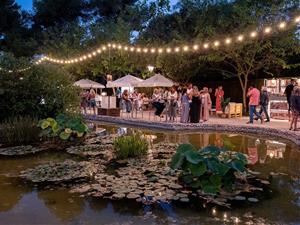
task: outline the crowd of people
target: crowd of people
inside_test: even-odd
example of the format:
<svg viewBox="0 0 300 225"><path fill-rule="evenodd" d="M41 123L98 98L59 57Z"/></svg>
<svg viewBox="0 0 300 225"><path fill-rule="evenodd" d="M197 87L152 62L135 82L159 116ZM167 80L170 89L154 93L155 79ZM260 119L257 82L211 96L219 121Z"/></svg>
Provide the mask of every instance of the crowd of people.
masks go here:
<svg viewBox="0 0 300 225"><path fill-rule="evenodd" d="M168 88L154 88L152 96L149 98L145 93L141 93L135 90L131 93L127 90L116 92L120 103L116 104L122 109L128 113L132 112L134 110L138 111L151 106L155 109L154 115L158 117L162 117L166 116L166 121L175 121L178 115L180 116L180 123L196 123L208 121L212 110L212 102L211 95L213 95L212 89L205 87L200 90L191 83L186 86L175 86ZM249 119L248 124L252 124L256 120L260 120L261 123L270 122L270 116L268 112L269 98L267 87L262 87L260 91L252 85L248 88L247 96L249 99ZM300 89L295 80L292 79L289 85L287 85L285 92L287 99L290 124L290 130L297 130L297 124L300 111ZM96 115L96 103L97 95L94 89L89 89L91 90L82 91L80 95L81 99L81 107L85 115L87 112L87 108ZM224 91L221 85L214 91L215 107L215 112L222 112L224 109L222 105L224 99ZM257 107L261 107L259 111L257 111Z"/></svg>

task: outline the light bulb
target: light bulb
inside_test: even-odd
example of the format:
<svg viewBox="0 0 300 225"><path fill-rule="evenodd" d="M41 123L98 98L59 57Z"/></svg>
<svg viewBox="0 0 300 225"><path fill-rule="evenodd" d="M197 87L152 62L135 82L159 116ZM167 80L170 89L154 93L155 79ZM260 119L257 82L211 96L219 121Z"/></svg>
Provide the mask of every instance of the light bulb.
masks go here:
<svg viewBox="0 0 300 225"><path fill-rule="evenodd" d="M250 33L250 36L253 38L257 36L257 32L254 31Z"/></svg>
<svg viewBox="0 0 300 225"><path fill-rule="evenodd" d="M159 53L162 53L163 51L162 47L161 49L160 47L158 50Z"/></svg>
<svg viewBox="0 0 300 225"><path fill-rule="evenodd" d="M184 51L188 51L189 50L188 46L184 46L183 49Z"/></svg>
<svg viewBox="0 0 300 225"><path fill-rule="evenodd" d="M88 58L91 58L93 56L90 54L88 54Z"/></svg>
<svg viewBox="0 0 300 225"><path fill-rule="evenodd" d="M147 53L148 52L148 48L144 48L143 51L145 53Z"/></svg>
<svg viewBox="0 0 300 225"><path fill-rule="evenodd" d="M134 51L134 47L131 47L130 50L132 53Z"/></svg>
<svg viewBox="0 0 300 225"><path fill-rule="evenodd" d="M108 47L111 47L111 44L109 42Z"/></svg>
<svg viewBox="0 0 300 225"><path fill-rule="evenodd" d="M95 56L96 56L97 52L93 52L92 55Z"/></svg>
<svg viewBox="0 0 300 225"><path fill-rule="evenodd" d="M214 44L215 47L218 47L220 45L219 41L215 41Z"/></svg>
<svg viewBox="0 0 300 225"><path fill-rule="evenodd" d="M279 28L282 29L286 27L286 23L285 22L281 22L279 25Z"/></svg>
<svg viewBox="0 0 300 225"><path fill-rule="evenodd" d="M151 49L151 53L155 53L156 50L153 48Z"/></svg>
<svg viewBox="0 0 300 225"><path fill-rule="evenodd" d="M116 45L114 44L112 44L112 48L116 48Z"/></svg>
<svg viewBox="0 0 300 225"><path fill-rule="evenodd" d="M271 28L270 27L266 27L268 28L265 28L264 32L267 34L271 32Z"/></svg>
<svg viewBox="0 0 300 225"><path fill-rule="evenodd" d="M84 61L86 58L87 60L87 56L83 56Z"/></svg>
<svg viewBox="0 0 300 225"><path fill-rule="evenodd" d="M167 48L166 51L168 53L170 53L171 52L171 48Z"/></svg>
<svg viewBox="0 0 300 225"><path fill-rule="evenodd" d="M123 47L120 45L118 45L118 49L121 49Z"/></svg>
<svg viewBox="0 0 300 225"><path fill-rule="evenodd" d="M139 48L136 49L137 52L141 52L141 49Z"/></svg>
<svg viewBox="0 0 300 225"><path fill-rule="evenodd" d="M105 52L106 48L105 45L104 47L103 45L102 50L104 50Z"/></svg>
<svg viewBox="0 0 300 225"><path fill-rule="evenodd" d="M299 23L300 21L300 16L296 18L295 21L297 23Z"/></svg>
<svg viewBox="0 0 300 225"><path fill-rule="evenodd" d="M128 47L126 45L124 48L125 51L128 51Z"/></svg>
<svg viewBox="0 0 300 225"><path fill-rule="evenodd" d="M194 50L198 50L199 46L198 45L194 45L193 48Z"/></svg>
<svg viewBox="0 0 300 225"><path fill-rule="evenodd" d="M231 43L231 39L229 38L228 37L225 41L226 44L230 44Z"/></svg>
<svg viewBox="0 0 300 225"><path fill-rule="evenodd" d="M180 50L179 46L178 48L177 46L175 49L175 52L179 52Z"/></svg>
<svg viewBox="0 0 300 225"><path fill-rule="evenodd" d="M209 47L209 43L208 45L207 43L202 46L206 49Z"/></svg>
<svg viewBox="0 0 300 225"><path fill-rule="evenodd" d="M238 37L238 41L243 41L244 37L243 35L239 35Z"/></svg>

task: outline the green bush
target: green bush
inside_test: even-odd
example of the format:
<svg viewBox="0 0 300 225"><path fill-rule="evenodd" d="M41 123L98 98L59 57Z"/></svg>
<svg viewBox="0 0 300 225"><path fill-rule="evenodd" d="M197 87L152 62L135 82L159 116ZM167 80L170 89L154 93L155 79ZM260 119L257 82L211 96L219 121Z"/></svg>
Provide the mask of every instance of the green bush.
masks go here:
<svg viewBox="0 0 300 225"><path fill-rule="evenodd" d="M135 134L131 136L122 136L117 138L114 142L114 146L116 151L116 155L118 159L125 159L133 157L140 157L146 155L148 151L148 143L146 139L142 138L140 134Z"/></svg>
<svg viewBox="0 0 300 225"><path fill-rule="evenodd" d="M246 170L246 166L248 162L246 156L243 154L238 152L228 151L225 149L221 149L217 147L209 146L199 150L196 150L191 144L183 144L178 147L176 154L172 157L171 168L176 169L182 169L180 176L180 180L187 186L196 189L200 188L206 193L210 193L215 194L223 188L231 190L237 178L241 176Z"/></svg>
<svg viewBox="0 0 300 225"><path fill-rule="evenodd" d="M0 128L0 138L1 142L7 145L24 145L34 143L39 141L39 136L40 130L37 126L38 121L29 117L16 117L14 118L8 119L1 123Z"/></svg>
<svg viewBox="0 0 300 225"><path fill-rule="evenodd" d="M6 119L21 116L29 116L35 118L42 119L40 118L54 117L60 113L69 113L78 111L80 103L78 87L73 86L74 81L71 75L65 70L56 66L50 65L40 65L22 73L0 73L0 121L4 121Z"/></svg>
<svg viewBox="0 0 300 225"><path fill-rule="evenodd" d="M77 117L71 117L67 115L61 114L56 117L56 119L52 118L50 118L44 119L39 121L38 127L39 127L43 130L41 134L41 136L52 137L60 137L60 139L65 140L73 140L76 138L81 138L89 131L87 125L83 122L81 118Z"/></svg>

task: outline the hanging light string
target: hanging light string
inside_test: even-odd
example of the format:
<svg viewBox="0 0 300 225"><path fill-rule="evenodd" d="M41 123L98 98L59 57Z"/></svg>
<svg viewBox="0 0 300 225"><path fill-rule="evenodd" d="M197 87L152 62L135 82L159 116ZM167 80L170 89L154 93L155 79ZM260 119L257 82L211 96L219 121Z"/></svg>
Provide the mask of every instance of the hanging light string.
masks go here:
<svg viewBox="0 0 300 225"><path fill-rule="evenodd" d="M124 45L113 43L109 43L101 46L86 54L77 57L65 59L58 58L54 58L46 55L42 57L38 60L33 63L38 65L44 62L60 64L73 64L80 63L87 60L91 59L110 50L114 50L123 51L131 53L142 54L164 54L195 52L206 52L210 49L216 50L221 48L235 44L240 44L248 40L249 41L253 40L257 38L261 35L266 36L270 36L274 32L283 31L287 29L288 25L292 26L300 24L300 15L289 21L283 21L273 26L267 26L262 29L261 30L257 29L249 33L243 33L236 36L232 36L221 40L221 39L208 42L205 42L201 44L190 44L174 47L145 47L130 45ZM0 72L3 71L9 73L15 72L20 73L24 72L32 68L31 66L24 68L15 70L11 70L5 69L0 67Z"/></svg>
<svg viewBox="0 0 300 225"><path fill-rule="evenodd" d="M25 68L14 70L10 70L0 67L0 73L2 71L6 73L21 73L31 69L32 68L30 65L29 67L25 67Z"/></svg>
<svg viewBox="0 0 300 225"><path fill-rule="evenodd" d="M104 53L109 50L116 50L123 51L131 53L143 54L160 54L164 53L168 54L172 53L189 52L195 52L206 51L210 49L214 49L217 50L223 46L227 46L232 45L235 43L240 44L248 40L252 40L257 38L261 35L268 36L277 31L277 32L286 30L289 22L283 21L275 26L269 26L265 27L258 32L258 29L246 34L240 34L236 36L228 37L223 40L216 40L209 42L201 43L203 44L186 45L174 47L145 47L130 45L123 45L114 43L110 43L103 45L96 49L86 54L77 57L65 59L55 58L48 56L44 56L34 63L38 65L44 62L54 63L59 64L73 64L80 63L95 57L100 54ZM289 25L296 25L300 23L300 15L291 20Z"/></svg>

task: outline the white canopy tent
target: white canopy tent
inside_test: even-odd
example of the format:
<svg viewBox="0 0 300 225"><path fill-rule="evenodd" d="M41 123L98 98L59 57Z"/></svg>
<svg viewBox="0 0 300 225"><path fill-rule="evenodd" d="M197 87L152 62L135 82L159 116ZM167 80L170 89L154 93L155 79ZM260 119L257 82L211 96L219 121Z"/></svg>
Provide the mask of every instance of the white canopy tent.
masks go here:
<svg viewBox="0 0 300 225"><path fill-rule="evenodd" d="M170 87L174 85L175 83L171 80L165 77L160 74L157 74L145 80L144 81L137 84L137 87Z"/></svg>
<svg viewBox="0 0 300 225"><path fill-rule="evenodd" d="M90 88L102 89L106 87L105 86L101 84L91 80L87 79L82 79L77 81L73 84L76 86L80 86L79 87L87 89Z"/></svg>
<svg viewBox="0 0 300 225"><path fill-rule="evenodd" d="M106 86L110 88L117 87L137 87L138 84L144 81L143 79L138 78L131 75L127 75L125 76L120 78L114 81L108 82Z"/></svg>

